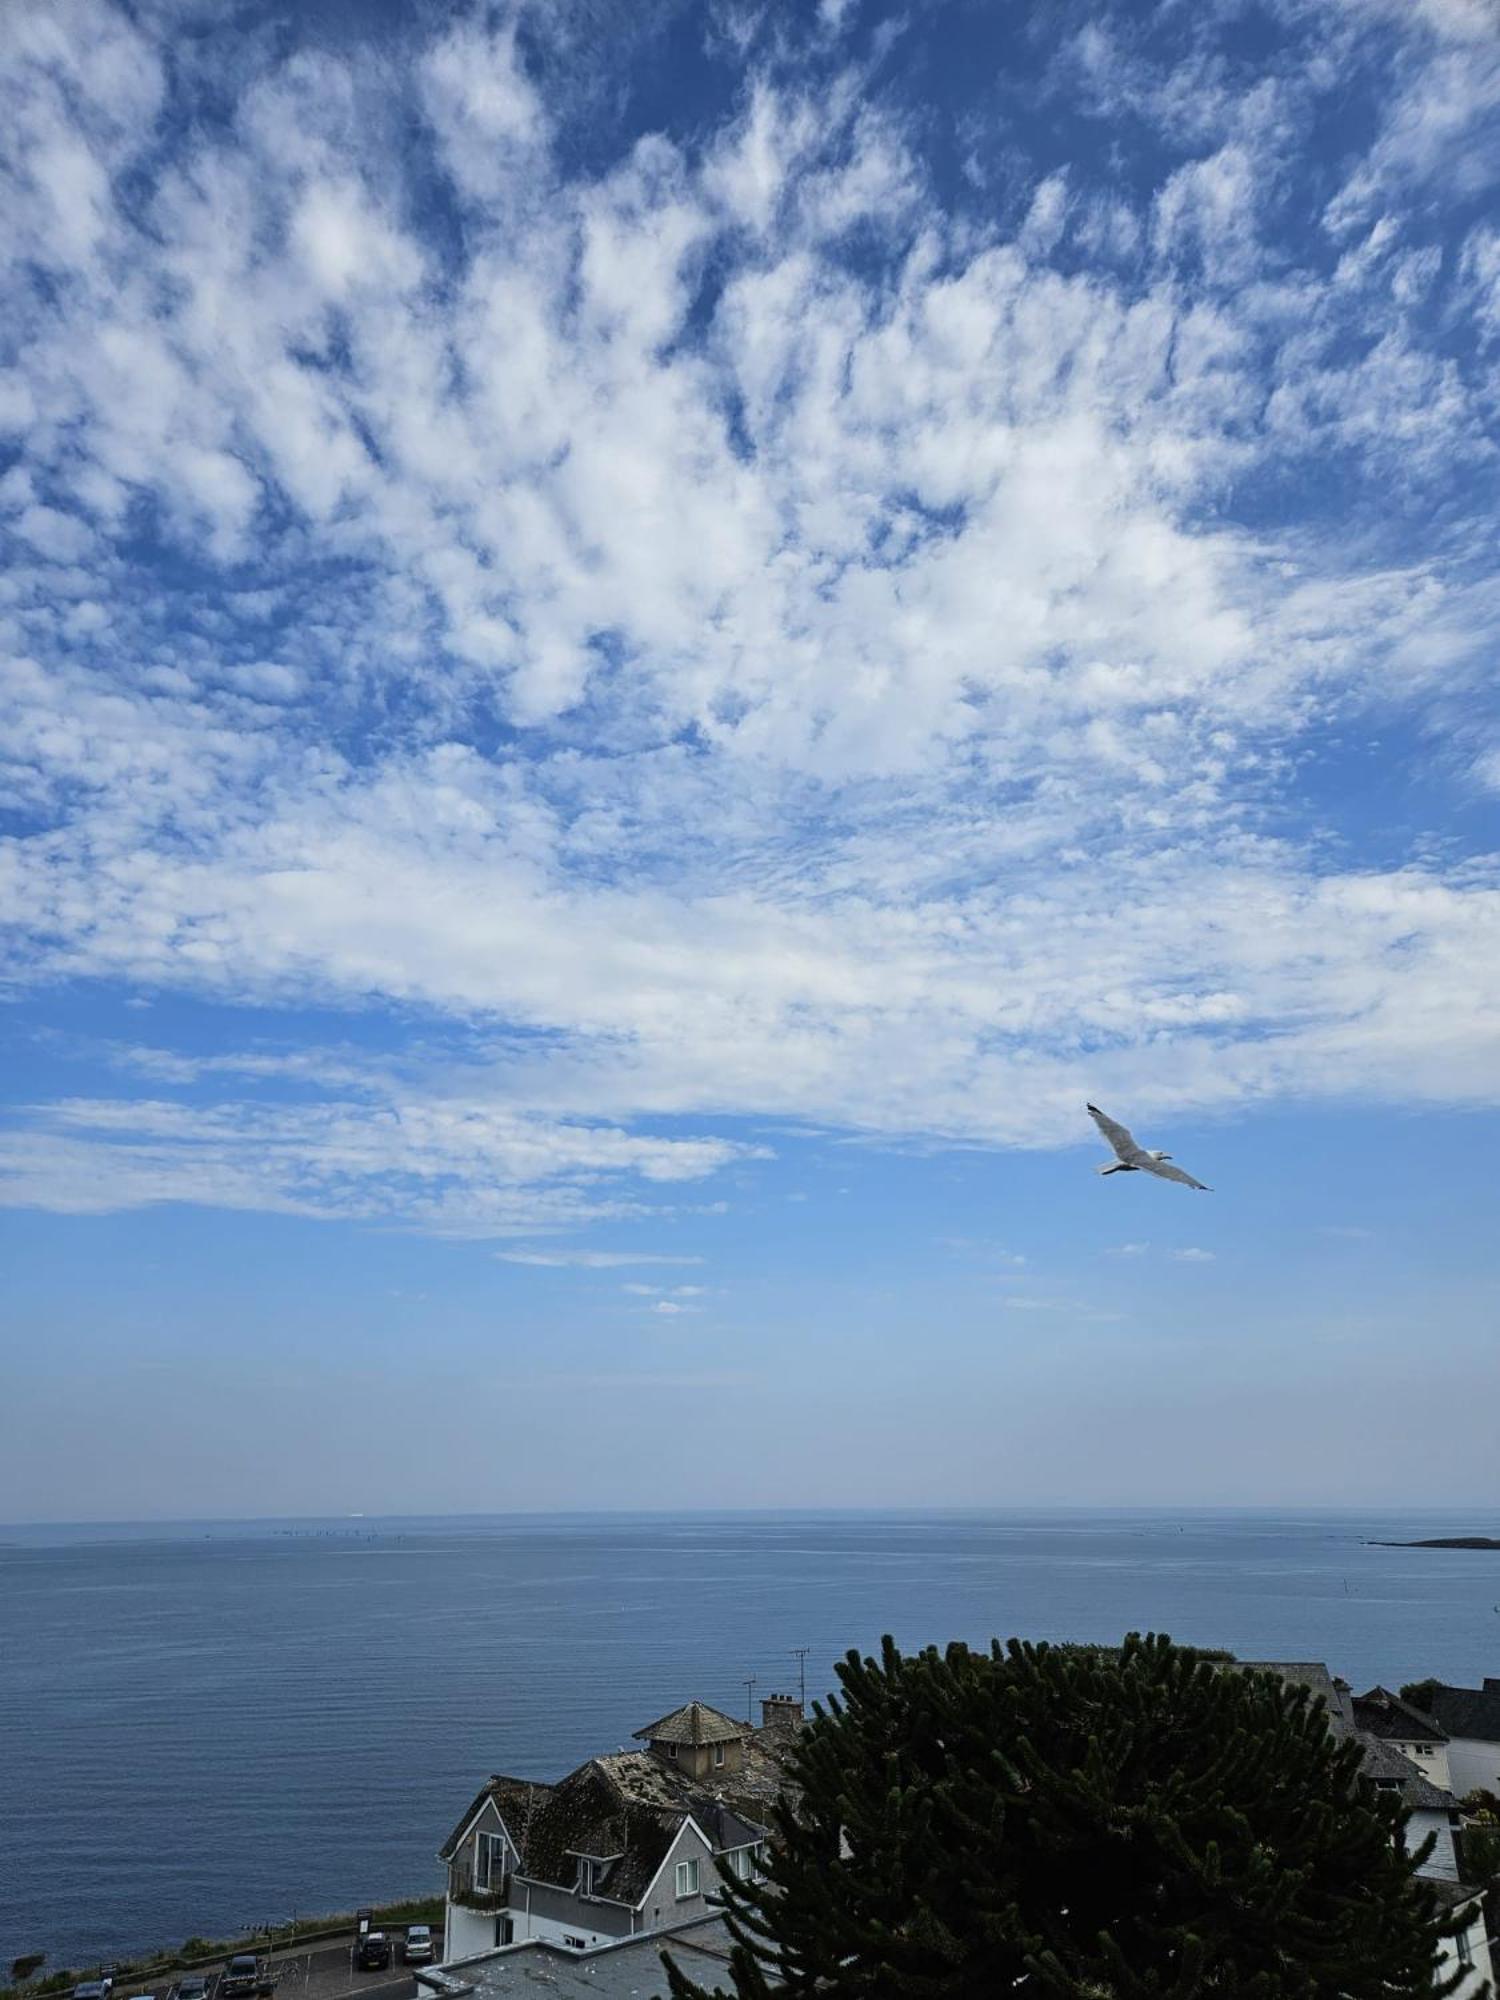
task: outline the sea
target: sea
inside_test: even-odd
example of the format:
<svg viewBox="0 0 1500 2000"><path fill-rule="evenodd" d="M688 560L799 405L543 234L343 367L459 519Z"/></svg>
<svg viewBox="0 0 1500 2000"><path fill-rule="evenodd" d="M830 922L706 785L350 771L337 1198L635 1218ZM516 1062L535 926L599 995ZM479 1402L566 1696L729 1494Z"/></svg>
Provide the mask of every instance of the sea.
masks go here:
<svg viewBox="0 0 1500 2000"><path fill-rule="evenodd" d="M1049 1511L299 1520L0 1529L0 1975L16 1955L45 1950L49 1968L86 1968L159 1946L441 1889L437 1850L490 1771L554 1778L691 1697L742 1715L772 1692L825 1696L845 1651L1007 1637L1111 1641L1147 1629L1250 1658L1320 1660L1358 1686L1432 1676L1463 1685L1500 1672L1500 1553L1381 1547L1379 1542L1460 1533L1500 1535L1500 1514Z"/></svg>

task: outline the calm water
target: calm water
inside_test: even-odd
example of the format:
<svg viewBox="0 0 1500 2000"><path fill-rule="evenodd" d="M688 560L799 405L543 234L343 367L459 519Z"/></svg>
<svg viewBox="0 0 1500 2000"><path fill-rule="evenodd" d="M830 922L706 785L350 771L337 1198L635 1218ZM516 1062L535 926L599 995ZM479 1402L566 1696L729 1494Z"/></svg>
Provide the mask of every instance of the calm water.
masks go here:
<svg viewBox="0 0 1500 2000"><path fill-rule="evenodd" d="M692 1695L742 1713L750 1674L762 1693L796 1687L795 1647L806 1646L809 1694L823 1693L843 1649L996 1635L1111 1639L1136 1626L1258 1657L1321 1658L1359 1684L1434 1675L1463 1684L1500 1670L1500 1555L1372 1548L1363 1537L1500 1531L1500 1517L1095 1513L1053 1514L541 1518L0 1530L0 1960L45 1948L53 1965L78 1965L156 1944L438 1887L435 1851L489 1770L552 1777Z"/></svg>

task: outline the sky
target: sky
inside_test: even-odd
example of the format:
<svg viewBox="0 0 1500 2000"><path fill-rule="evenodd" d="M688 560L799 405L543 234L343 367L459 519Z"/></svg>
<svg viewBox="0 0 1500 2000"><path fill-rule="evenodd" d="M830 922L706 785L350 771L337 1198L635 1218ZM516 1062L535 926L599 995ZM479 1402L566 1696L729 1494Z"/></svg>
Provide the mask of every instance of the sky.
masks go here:
<svg viewBox="0 0 1500 2000"><path fill-rule="evenodd" d="M631 1507L1452 1504L1494 1509L1500 1057L1500 703L1494 675L1500 327L1500 28L1487 0L1221 0L1071 4L550 0L513 6L11 0L0 55L0 1051L0 1520ZM1214 1189L1095 1173L1092 1098Z"/></svg>

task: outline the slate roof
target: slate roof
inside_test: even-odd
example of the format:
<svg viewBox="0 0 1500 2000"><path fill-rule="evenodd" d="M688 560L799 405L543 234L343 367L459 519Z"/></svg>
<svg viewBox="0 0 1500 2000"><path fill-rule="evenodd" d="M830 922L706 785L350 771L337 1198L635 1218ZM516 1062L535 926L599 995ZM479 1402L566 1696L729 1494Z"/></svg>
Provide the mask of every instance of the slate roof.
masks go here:
<svg viewBox="0 0 1500 2000"><path fill-rule="evenodd" d="M440 1853L450 1859L478 1807L493 1798L518 1849L521 1875L569 1890L576 1886L580 1855L609 1863L594 1893L633 1906L644 1896L687 1817L691 1816L716 1851L754 1844L765 1836L765 1826L735 1810L732 1803L665 1766L647 1752L631 1751L590 1760L552 1786L497 1774L488 1781Z"/></svg>
<svg viewBox="0 0 1500 2000"><path fill-rule="evenodd" d="M439 1859L446 1861L452 1858L472 1820L488 1799L494 1801L513 1840L524 1850L526 1834L533 1816L553 1787L543 1782L493 1773L472 1801L439 1851Z"/></svg>
<svg viewBox="0 0 1500 2000"><path fill-rule="evenodd" d="M741 1739L752 1733L751 1724L743 1723L701 1702L692 1701L634 1732L635 1740L658 1741L695 1747Z"/></svg>
<svg viewBox="0 0 1500 2000"><path fill-rule="evenodd" d="M1459 1807L1454 1795L1431 1782L1406 1756L1360 1726L1357 1718L1360 1699L1353 1697L1345 1684L1331 1676L1325 1664L1317 1662L1236 1662L1243 1669L1274 1673L1294 1685L1307 1687L1327 1706L1331 1732L1341 1739L1355 1738L1363 1749L1363 1773L1383 1789L1399 1784L1407 1810L1452 1811Z"/></svg>
<svg viewBox="0 0 1500 2000"><path fill-rule="evenodd" d="M1427 1711L1450 1738L1462 1738L1493 1743L1500 1742L1500 1679L1486 1677L1478 1690L1438 1684L1428 1700Z"/></svg>
<svg viewBox="0 0 1500 2000"><path fill-rule="evenodd" d="M1364 1773L1383 1788L1399 1785L1404 1803L1410 1811L1457 1811L1459 1802L1451 1792L1435 1784L1402 1753L1383 1741L1356 1732L1364 1752Z"/></svg>
<svg viewBox="0 0 1500 2000"><path fill-rule="evenodd" d="M1436 1721L1385 1688L1377 1686L1365 1694L1353 1697L1354 1723L1361 1732L1387 1740L1442 1744L1448 1740L1447 1734Z"/></svg>

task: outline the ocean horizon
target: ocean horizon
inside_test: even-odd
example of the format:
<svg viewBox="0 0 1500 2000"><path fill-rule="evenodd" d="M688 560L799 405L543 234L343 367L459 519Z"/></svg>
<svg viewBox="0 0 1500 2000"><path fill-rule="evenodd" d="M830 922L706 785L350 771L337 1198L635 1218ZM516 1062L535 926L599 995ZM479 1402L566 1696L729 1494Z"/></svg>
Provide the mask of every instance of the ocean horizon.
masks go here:
<svg viewBox="0 0 1500 2000"><path fill-rule="evenodd" d="M797 1692L802 1647L809 1701L827 1694L845 1650L1004 1638L1112 1640L1146 1628L1251 1658L1320 1659L1361 1687L1432 1675L1461 1684L1500 1670L1500 1555L1377 1546L1426 1535L1500 1533L1497 1509L1034 1508L366 1515L0 1525L0 1958L45 1949L49 1967L80 1966L272 1921L441 1889L436 1850L488 1772L554 1778L688 1697L743 1715L770 1692Z"/></svg>

